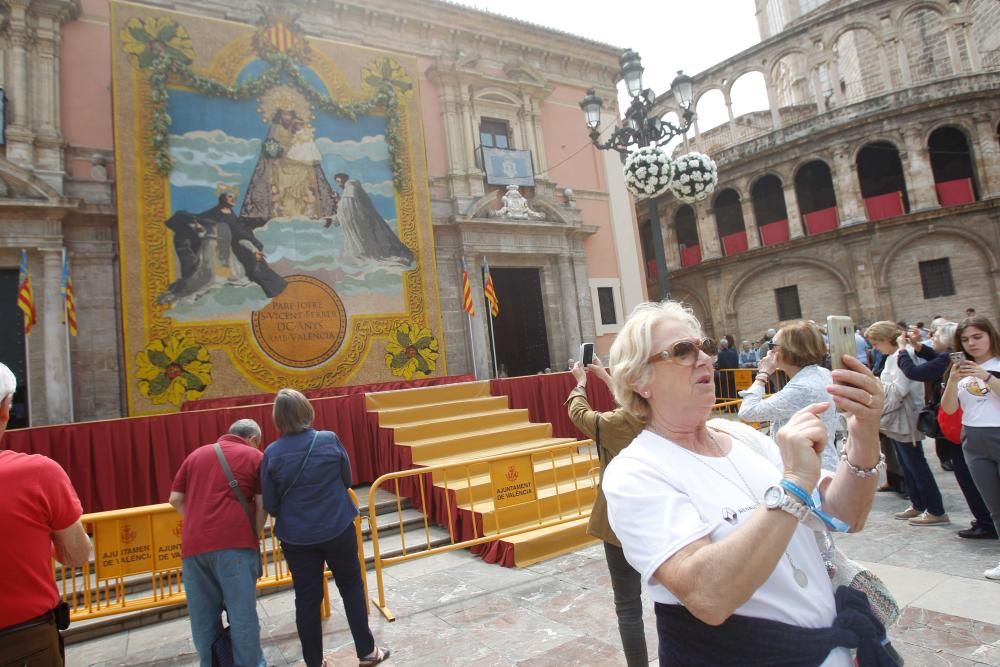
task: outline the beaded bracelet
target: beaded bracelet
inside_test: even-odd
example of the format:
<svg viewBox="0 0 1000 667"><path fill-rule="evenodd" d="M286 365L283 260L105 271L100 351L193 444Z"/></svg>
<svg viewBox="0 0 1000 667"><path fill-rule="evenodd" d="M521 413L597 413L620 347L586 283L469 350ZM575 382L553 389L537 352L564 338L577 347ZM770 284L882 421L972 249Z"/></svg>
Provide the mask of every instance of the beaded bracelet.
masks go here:
<svg viewBox="0 0 1000 667"><path fill-rule="evenodd" d="M885 468L886 464L886 458L884 453L880 453L879 461L875 466L869 469L862 469L849 462L846 451L841 453L840 460L846 462L852 474L858 477L865 478L870 478L878 476Z"/></svg>

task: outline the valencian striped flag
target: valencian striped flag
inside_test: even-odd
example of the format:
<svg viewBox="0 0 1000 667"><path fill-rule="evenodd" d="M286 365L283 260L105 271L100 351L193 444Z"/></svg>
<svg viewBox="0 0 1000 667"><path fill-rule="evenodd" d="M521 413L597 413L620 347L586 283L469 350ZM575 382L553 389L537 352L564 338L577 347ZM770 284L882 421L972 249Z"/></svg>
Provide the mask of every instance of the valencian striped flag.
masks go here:
<svg viewBox="0 0 1000 667"><path fill-rule="evenodd" d="M22 249L21 254L19 278L18 301L18 305L24 314L24 330L26 335L30 334L31 329L37 321L37 315L27 262L27 251Z"/></svg>
<svg viewBox="0 0 1000 667"><path fill-rule="evenodd" d="M499 314L499 302L496 294L487 259L484 255L483 267L484 275L484 293L489 303L491 315L496 318Z"/></svg>
<svg viewBox="0 0 1000 667"><path fill-rule="evenodd" d="M68 325L70 335L76 336L78 332L75 310L75 303L72 280L69 270L68 254L64 249L63 256L63 263L62 284L61 289L63 296L64 302L63 323Z"/></svg>
<svg viewBox="0 0 1000 667"><path fill-rule="evenodd" d="M463 308L470 316L474 316L475 312L472 298L471 289L466 263L463 256L461 261L462 267L462 281L463 303Z"/></svg>

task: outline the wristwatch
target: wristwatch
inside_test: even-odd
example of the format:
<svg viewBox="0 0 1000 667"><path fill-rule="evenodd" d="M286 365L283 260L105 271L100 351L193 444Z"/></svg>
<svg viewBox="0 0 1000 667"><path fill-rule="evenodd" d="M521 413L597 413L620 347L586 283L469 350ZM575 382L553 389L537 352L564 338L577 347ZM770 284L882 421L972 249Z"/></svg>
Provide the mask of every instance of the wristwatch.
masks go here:
<svg viewBox="0 0 1000 667"><path fill-rule="evenodd" d="M786 492L784 488L778 485L775 485L768 488L763 495L765 507L770 510L779 509L788 513L795 517L797 521L801 522L809 515L809 508L792 495Z"/></svg>

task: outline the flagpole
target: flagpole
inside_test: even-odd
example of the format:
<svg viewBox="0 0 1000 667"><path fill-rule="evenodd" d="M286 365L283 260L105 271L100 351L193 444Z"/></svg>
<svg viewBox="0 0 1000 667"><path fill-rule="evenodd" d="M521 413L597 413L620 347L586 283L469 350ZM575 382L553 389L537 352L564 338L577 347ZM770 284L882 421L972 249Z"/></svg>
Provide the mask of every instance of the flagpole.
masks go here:
<svg viewBox="0 0 1000 667"><path fill-rule="evenodd" d="M495 338L493 326L493 317L492 310L488 305L487 310L489 311L490 337L492 349L492 354L494 373L495 378L499 378L495 345Z"/></svg>
<svg viewBox="0 0 1000 667"><path fill-rule="evenodd" d="M474 376L478 381L478 373L474 340L472 316L466 309L468 325L468 331L470 347L470 353L472 361L473 371ZM464 308L464 290L465 284L468 280L468 272L463 258L460 258L460 267L463 277L463 283L462 287L463 295L463 310ZM470 294L471 292L471 284L470 286Z"/></svg>
<svg viewBox="0 0 1000 667"><path fill-rule="evenodd" d="M67 277L68 273L67 260L67 250L64 246L62 250L63 260L63 318L65 321L64 333L65 337L66 365L69 394L69 422L75 422L74 407L74 396L72 376L72 362L69 327L70 329L69 315L67 311Z"/></svg>

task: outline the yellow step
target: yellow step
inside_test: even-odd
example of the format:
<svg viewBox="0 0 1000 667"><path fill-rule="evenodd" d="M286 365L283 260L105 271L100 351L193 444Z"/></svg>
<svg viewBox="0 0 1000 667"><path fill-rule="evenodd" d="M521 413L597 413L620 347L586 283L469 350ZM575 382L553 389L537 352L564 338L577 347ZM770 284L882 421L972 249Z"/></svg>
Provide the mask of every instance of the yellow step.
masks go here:
<svg viewBox="0 0 1000 667"><path fill-rule="evenodd" d="M442 437L491 428L496 428L519 423L529 423L528 409L512 409L502 408L492 410L468 413L446 418L411 422L404 426L394 427L394 439L396 443L408 442L436 437Z"/></svg>
<svg viewBox="0 0 1000 667"><path fill-rule="evenodd" d="M552 425L547 423L537 424L527 422L502 427L473 431L445 437L433 438L404 442L396 441L397 446L411 447L413 460L435 458L461 454L471 458L479 458L478 452L483 449L530 440L535 440L551 437Z"/></svg>
<svg viewBox="0 0 1000 667"><path fill-rule="evenodd" d="M425 404L445 402L490 396L489 381L458 383L366 394L366 409L370 411L411 407Z"/></svg>
<svg viewBox="0 0 1000 667"><path fill-rule="evenodd" d="M574 478L581 480L589 478L591 469L599 469L599 463L596 456L591 460L585 455L578 455L572 458L568 455L557 457L552 461L546 458L540 459L535 463L535 481L538 486L550 486L557 480L560 485L571 484ZM471 475L467 481L463 471L453 469L432 473L435 486L453 491L455 495L455 502L462 504L479 503L489 499L492 494L490 474L486 472ZM487 466L475 466L480 469ZM459 472L461 476L454 473Z"/></svg>
<svg viewBox="0 0 1000 667"><path fill-rule="evenodd" d="M524 567L600 542L597 538L588 535L586 531L589 520L589 516L576 519L551 527L530 531L506 538L501 541L514 545L515 567Z"/></svg>
<svg viewBox="0 0 1000 667"><path fill-rule="evenodd" d="M413 463L425 467L440 465L453 465L464 464L474 458L493 458L508 454L514 454L552 445L575 442L575 438L548 437L499 445L477 450L473 457L470 453L427 458L416 458L417 451L413 452L416 457L412 459Z"/></svg>
<svg viewBox="0 0 1000 667"><path fill-rule="evenodd" d="M392 428L422 421L455 417L471 413L504 409L508 407L507 396L493 397L487 397L469 398L439 403L435 403L406 407L378 410L379 426Z"/></svg>
<svg viewBox="0 0 1000 667"><path fill-rule="evenodd" d="M596 490L590 478L577 479L575 484L569 481L560 483L557 490L555 486L546 486L537 488L537 500L499 509L494 508L492 498L475 504L475 512L481 516L483 529L487 534L496 533L498 525L501 531L532 521L553 519L563 516L585 512L589 513L596 495ZM460 505L460 509L471 509L470 505Z"/></svg>

